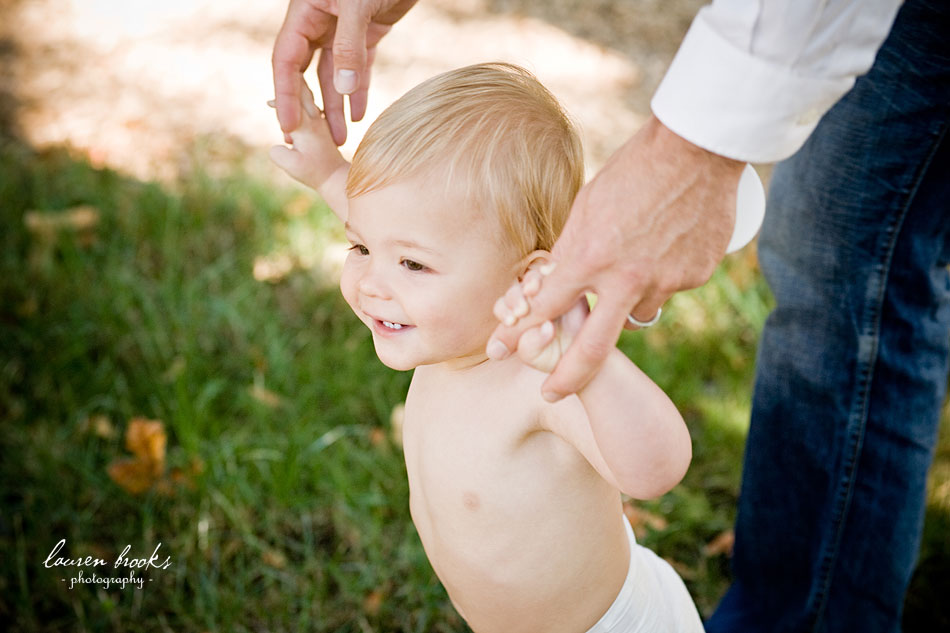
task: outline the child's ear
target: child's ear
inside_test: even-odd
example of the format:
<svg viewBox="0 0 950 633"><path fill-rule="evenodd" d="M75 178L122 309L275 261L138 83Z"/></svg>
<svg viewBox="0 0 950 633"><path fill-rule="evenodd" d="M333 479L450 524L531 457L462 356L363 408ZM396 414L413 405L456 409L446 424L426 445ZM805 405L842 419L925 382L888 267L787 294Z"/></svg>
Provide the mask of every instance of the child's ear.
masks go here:
<svg viewBox="0 0 950 633"><path fill-rule="evenodd" d="M553 263L553 256L549 251L543 250L535 250L524 257L521 261L518 273L518 282L522 281L526 272L530 270L537 270L546 265Z"/></svg>

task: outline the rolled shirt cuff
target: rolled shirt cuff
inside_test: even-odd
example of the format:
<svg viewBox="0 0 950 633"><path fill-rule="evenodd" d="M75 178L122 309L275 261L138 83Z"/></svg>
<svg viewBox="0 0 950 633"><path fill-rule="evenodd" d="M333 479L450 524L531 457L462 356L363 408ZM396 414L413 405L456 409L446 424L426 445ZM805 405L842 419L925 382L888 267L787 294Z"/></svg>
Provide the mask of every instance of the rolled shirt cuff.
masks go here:
<svg viewBox="0 0 950 633"><path fill-rule="evenodd" d="M738 48L718 34L707 22L701 11L692 24L669 69L651 101L652 112L669 129L683 138L707 150L733 159L761 163L776 162L796 152L814 129L821 117L854 84L854 77L825 78L798 75L790 68L766 61Z"/></svg>

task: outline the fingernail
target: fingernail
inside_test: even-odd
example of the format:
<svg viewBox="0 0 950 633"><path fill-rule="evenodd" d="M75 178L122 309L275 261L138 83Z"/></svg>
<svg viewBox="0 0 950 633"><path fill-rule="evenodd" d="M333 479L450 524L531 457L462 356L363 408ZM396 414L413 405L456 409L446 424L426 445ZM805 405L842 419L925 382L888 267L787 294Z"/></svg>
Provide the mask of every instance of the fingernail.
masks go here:
<svg viewBox="0 0 950 633"><path fill-rule="evenodd" d="M266 102L269 107L274 108L276 107L276 100L272 99Z"/></svg>
<svg viewBox="0 0 950 633"><path fill-rule="evenodd" d="M527 315L529 311L529 306L526 300L521 299L513 311L515 317L521 317Z"/></svg>
<svg viewBox="0 0 950 633"><path fill-rule="evenodd" d="M532 294L538 291L540 287L540 281L536 278L532 278L527 282L525 284L523 290L526 294Z"/></svg>
<svg viewBox="0 0 950 633"><path fill-rule="evenodd" d="M489 358L493 360L503 360L509 356L510 352L505 344L496 339L491 339L487 345L486 352Z"/></svg>
<svg viewBox="0 0 950 633"><path fill-rule="evenodd" d="M554 324L550 321L546 321L541 327L540 331L544 338L548 338L554 334Z"/></svg>
<svg viewBox="0 0 950 633"><path fill-rule="evenodd" d="M561 399L560 395L550 391L546 391L541 393L544 400L551 403L555 403Z"/></svg>
<svg viewBox="0 0 950 633"><path fill-rule="evenodd" d="M504 319L503 321L504 325L509 327L513 326L516 322L516 319L514 315L508 314Z"/></svg>
<svg viewBox="0 0 950 633"><path fill-rule="evenodd" d="M549 263L539 267L538 271L545 276L549 274L553 271L555 267L555 263Z"/></svg>
<svg viewBox="0 0 950 633"><path fill-rule="evenodd" d="M356 90L358 84L356 71L344 69L340 69L336 71L334 82L334 86L337 92L341 94L350 94Z"/></svg>

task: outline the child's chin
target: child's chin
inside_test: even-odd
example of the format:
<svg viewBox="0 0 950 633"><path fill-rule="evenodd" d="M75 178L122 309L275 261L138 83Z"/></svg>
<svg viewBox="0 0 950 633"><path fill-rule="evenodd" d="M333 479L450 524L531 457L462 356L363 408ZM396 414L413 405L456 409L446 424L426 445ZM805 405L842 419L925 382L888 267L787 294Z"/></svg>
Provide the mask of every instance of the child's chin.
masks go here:
<svg viewBox="0 0 950 633"><path fill-rule="evenodd" d="M403 359L393 358L379 354L379 350L377 350L377 356L382 363L389 368L399 371L406 371L414 369L418 366L418 363L414 363Z"/></svg>

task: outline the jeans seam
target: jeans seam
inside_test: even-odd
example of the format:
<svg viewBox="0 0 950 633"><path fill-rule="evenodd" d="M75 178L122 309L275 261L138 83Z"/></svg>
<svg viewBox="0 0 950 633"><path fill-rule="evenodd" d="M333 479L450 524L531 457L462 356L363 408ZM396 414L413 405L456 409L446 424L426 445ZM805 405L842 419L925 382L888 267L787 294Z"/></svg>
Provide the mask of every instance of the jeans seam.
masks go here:
<svg viewBox="0 0 950 633"><path fill-rule="evenodd" d="M919 187L946 133L947 124L942 124L935 131L933 144L914 179L903 204L886 230L890 235L883 258L870 277L866 295L874 295L865 302L863 325L859 340L855 372L857 376L847 428L846 455L842 466L832 518L831 547L824 551L820 560L814 599L812 631L819 631L824 614L851 501L867 423L871 386L878 355L882 314L892 259L901 228Z"/></svg>

